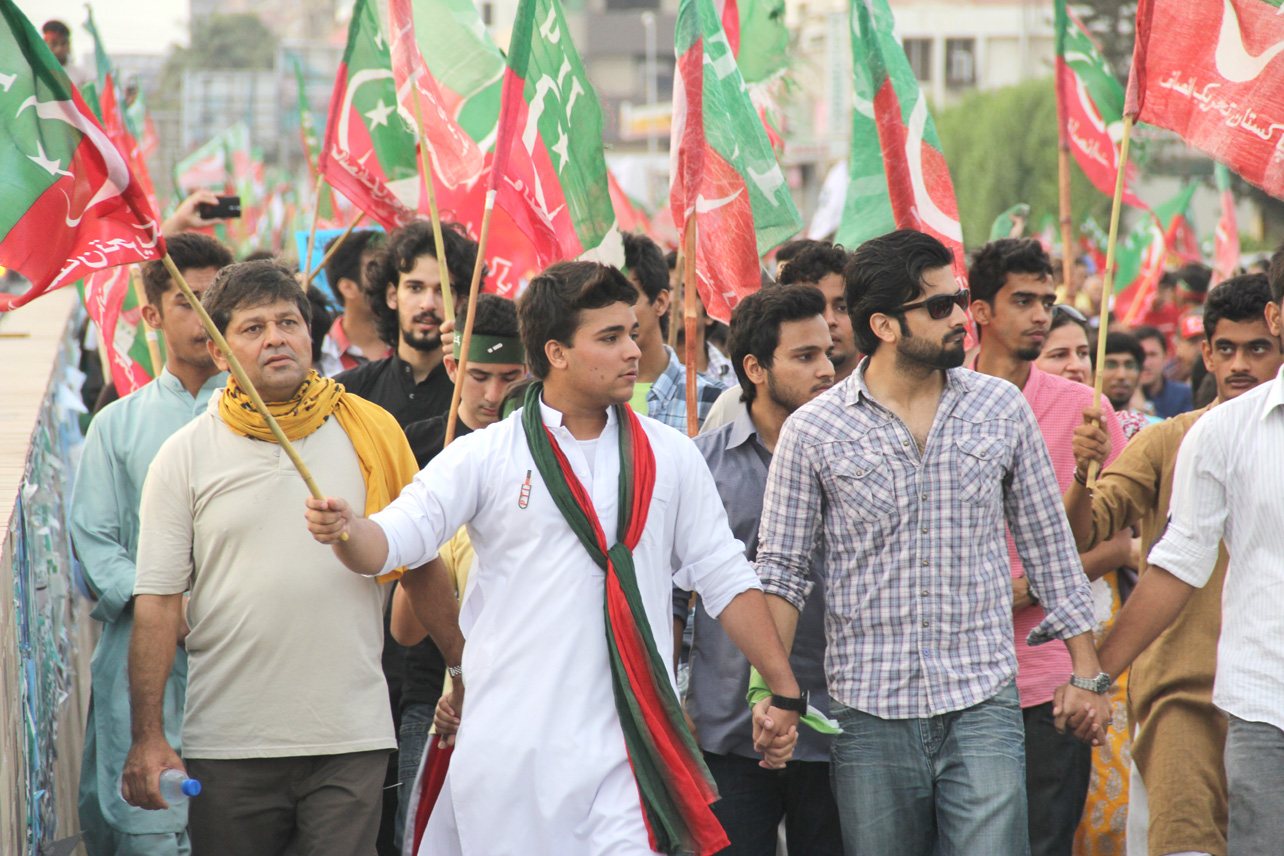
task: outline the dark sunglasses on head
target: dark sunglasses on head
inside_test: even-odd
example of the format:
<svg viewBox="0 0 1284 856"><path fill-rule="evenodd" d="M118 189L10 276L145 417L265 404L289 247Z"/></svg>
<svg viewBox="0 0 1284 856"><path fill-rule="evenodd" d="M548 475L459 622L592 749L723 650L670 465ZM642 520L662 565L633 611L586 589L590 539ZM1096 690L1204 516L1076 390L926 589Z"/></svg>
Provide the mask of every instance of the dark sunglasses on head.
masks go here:
<svg viewBox="0 0 1284 856"><path fill-rule="evenodd" d="M944 319L950 315L955 304L966 312L970 303L970 289L962 289L952 294L936 295L924 300L902 306L898 311L902 313L913 309L926 308L930 317L934 320Z"/></svg>
<svg viewBox="0 0 1284 856"><path fill-rule="evenodd" d="M1052 317L1054 321L1062 312L1075 321L1082 324L1087 323L1087 318L1078 310L1071 306L1063 304L1057 304L1052 307Z"/></svg>

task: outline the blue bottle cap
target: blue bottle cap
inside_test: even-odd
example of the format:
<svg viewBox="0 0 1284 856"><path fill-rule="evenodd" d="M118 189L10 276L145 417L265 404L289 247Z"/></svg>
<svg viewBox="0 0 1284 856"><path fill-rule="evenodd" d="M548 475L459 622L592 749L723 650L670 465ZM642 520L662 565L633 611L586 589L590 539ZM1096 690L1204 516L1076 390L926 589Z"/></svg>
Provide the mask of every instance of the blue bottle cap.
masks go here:
<svg viewBox="0 0 1284 856"><path fill-rule="evenodd" d="M184 780L181 786L182 793L188 797L192 797L200 794L202 788L201 783L197 780L188 778Z"/></svg>

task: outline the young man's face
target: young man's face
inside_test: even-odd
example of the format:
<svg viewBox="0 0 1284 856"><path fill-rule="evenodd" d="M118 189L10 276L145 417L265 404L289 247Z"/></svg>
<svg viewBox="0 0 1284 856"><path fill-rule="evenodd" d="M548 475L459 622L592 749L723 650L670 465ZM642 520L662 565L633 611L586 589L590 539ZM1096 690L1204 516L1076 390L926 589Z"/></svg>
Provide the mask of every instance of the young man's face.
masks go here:
<svg viewBox="0 0 1284 856"><path fill-rule="evenodd" d="M758 396L765 396L787 413L791 413L832 386L834 382L834 368L827 354L833 343L825 317L817 316L809 319L781 323L778 344L773 354L771 367L752 374ZM756 379L760 373L763 378L762 383Z"/></svg>
<svg viewBox="0 0 1284 856"><path fill-rule="evenodd" d="M291 399L311 369L311 338L307 321L301 313L297 302L289 299L234 310L224 335L232 352L237 357L247 376L266 402L279 402ZM223 370L228 369L227 361L210 342L216 365Z"/></svg>
<svg viewBox="0 0 1284 856"><path fill-rule="evenodd" d="M209 369L215 366L207 344L208 336L202 323L181 290L171 283L170 288L162 295L160 307L147 306L143 310L145 319L164 334L167 362L180 362L199 369ZM217 275L218 267L191 268L180 271L189 287L199 299Z"/></svg>
<svg viewBox="0 0 1284 856"><path fill-rule="evenodd" d="M1166 345L1156 337L1149 337L1140 341L1145 355L1145 360L1141 368L1140 382L1143 387L1150 388L1155 385L1162 379L1164 366L1167 358Z"/></svg>
<svg viewBox="0 0 1284 856"><path fill-rule="evenodd" d="M624 403L630 400L636 380L640 350L636 341L638 323L631 305L618 302L606 307L580 311L580 324L567 347L563 347L565 382L580 395L604 406Z"/></svg>
<svg viewBox="0 0 1284 856"><path fill-rule="evenodd" d="M1115 352L1106 354L1102 369L1102 377L1103 391L1116 410L1125 410L1131 408L1131 400L1138 386L1141 368L1133 354L1128 352Z"/></svg>
<svg viewBox="0 0 1284 856"><path fill-rule="evenodd" d="M856 351L850 316L848 315L842 274L830 273L822 277L815 285L822 293L827 304L824 316L833 345L829 357L836 373L845 376L856 366Z"/></svg>
<svg viewBox="0 0 1284 856"><path fill-rule="evenodd" d="M42 33L44 41L59 63L61 65L66 66L69 60L70 52L70 40L68 36L55 33L51 31L46 31Z"/></svg>
<svg viewBox="0 0 1284 856"><path fill-rule="evenodd" d="M386 298L388 306L397 311L401 342L416 350L425 352L435 350L441 346L441 325L444 319L444 304L442 293L441 269L436 258L426 254L418 257L411 271L399 274L397 286L388 285Z"/></svg>
<svg viewBox="0 0 1284 856"><path fill-rule="evenodd" d="M654 301L649 300L645 291L639 283L635 272L630 272L628 278L637 290L639 297L633 308L639 326L638 333L638 341L643 344L660 340L660 320L670 309L672 291L663 288Z"/></svg>
<svg viewBox="0 0 1284 856"><path fill-rule="evenodd" d="M1225 401L1232 399L1275 377L1284 359L1278 337L1272 334L1264 318L1251 321L1232 321L1224 319L1217 322L1210 343L1206 338L1202 346L1203 358L1207 369L1214 375L1219 399Z"/></svg>
<svg viewBox="0 0 1284 856"><path fill-rule="evenodd" d="M1021 360L1032 361L1040 357L1051 320L1051 310L1056 301L1054 284L1050 276L1025 273L1007 273L1003 286L996 293L992 304L982 300L975 300L972 305L974 317L982 328L982 347L997 347Z"/></svg>
<svg viewBox="0 0 1284 856"><path fill-rule="evenodd" d="M894 346L899 360L940 369L946 369L961 366L964 360L967 315L957 304L950 304L950 315L934 320L925 306L904 312L903 324L891 324L900 333ZM933 297L953 295L960 290L950 266L926 270L923 275L923 293L910 303L919 303Z"/></svg>
<svg viewBox="0 0 1284 856"><path fill-rule="evenodd" d="M1079 383L1087 384L1091 382L1091 362L1088 341L1083 329L1078 324L1066 323L1049 333L1041 353L1035 364L1042 371L1069 379Z"/></svg>
<svg viewBox="0 0 1284 856"><path fill-rule="evenodd" d="M346 277L340 278L335 287L343 296L345 313L356 311L359 315L368 316L370 312L367 296L363 286L365 281L364 272L372 257L372 253L366 250L361 256L355 279L351 279Z"/></svg>
<svg viewBox="0 0 1284 856"><path fill-rule="evenodd" d="M1206 336L1200 335L1193 338L1176 337L1174 341L1174 361L1176 366L1174 374L1175 378L1184 382L1189 380L1191 375L1191 369L1195 361L1201 357Z"/></svg>
<svg viewBox="0 0 1284 856"><path fill-rule="evenodd" d="M525 364L503 364L475 363L470 361L467 365L461 391L460 406L460 418L473 430L480 430L500 420L503 395L511 384L525 377L527 370ZM447 356L444 360L449 377L454 383L457 371L457 364L453 356Z"/></svg>

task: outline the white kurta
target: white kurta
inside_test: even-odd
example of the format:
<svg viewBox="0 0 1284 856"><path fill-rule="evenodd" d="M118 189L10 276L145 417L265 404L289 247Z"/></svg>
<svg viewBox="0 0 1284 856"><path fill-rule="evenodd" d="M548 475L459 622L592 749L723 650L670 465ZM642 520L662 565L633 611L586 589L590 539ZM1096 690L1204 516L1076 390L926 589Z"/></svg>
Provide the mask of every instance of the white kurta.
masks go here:
<svg viewBox="0 0 1284 856"><path fill-rule="evenodd" d="M384 530L391 546L387 568L426 563L459 526L466 524L476 552L463 663L467 693L450 771L419 853L471 856L597 856L651 852L613 698L604 625L604 576L565 522L535 466L518 415L456 441L428 465L391 505L372 517ZM656 459L656 481L646 528L634 554L642 600L659 651L672 673L672 585L696 590L715 617L740 592L760 586L739 542L733 538L709 471L693 443L677 431L642 416ZM615 544L619 469L618 426L612 414L596 448L592 468L556 411L541 403L542 417L592 498L608 543ZM529 477L529 500L524 509L518 504Z"/></svg>

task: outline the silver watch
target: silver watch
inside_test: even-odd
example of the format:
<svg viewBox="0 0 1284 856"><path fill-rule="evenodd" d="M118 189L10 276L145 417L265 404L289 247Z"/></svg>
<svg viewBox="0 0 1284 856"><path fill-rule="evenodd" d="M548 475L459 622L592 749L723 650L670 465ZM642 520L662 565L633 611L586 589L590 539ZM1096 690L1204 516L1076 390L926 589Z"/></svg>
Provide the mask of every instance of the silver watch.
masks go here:
<svg viewBox="0 0 1284 856"><path fill-rule="evenodd" d="M462 665L448 666L448 673L453 680L461 677L463 673Z"/></svg>
<svg viewBox="0 0 1284 856"><path fill-rule="evenodd" d="M1112 684L1112 681L1108 673L1102 672L1093 678L1082 678L1072 675L1070 679L1070 683L1077 688L1089 691L1099 695L1104 695L1108 693Z"/></svg>

